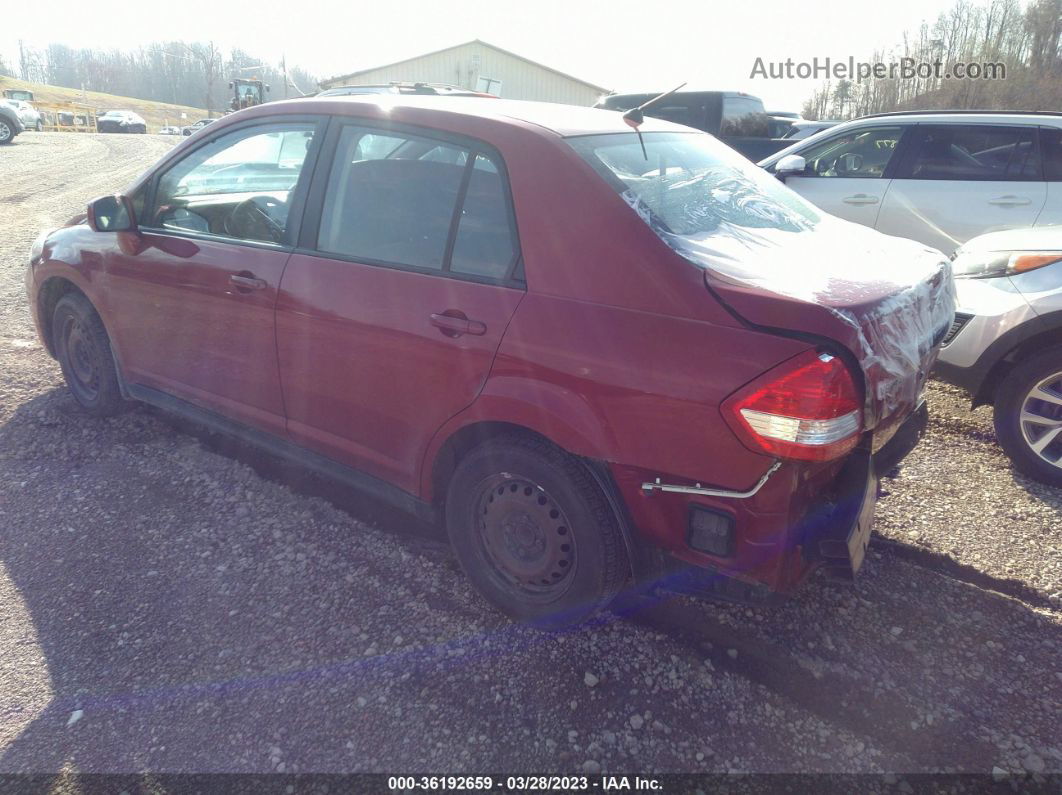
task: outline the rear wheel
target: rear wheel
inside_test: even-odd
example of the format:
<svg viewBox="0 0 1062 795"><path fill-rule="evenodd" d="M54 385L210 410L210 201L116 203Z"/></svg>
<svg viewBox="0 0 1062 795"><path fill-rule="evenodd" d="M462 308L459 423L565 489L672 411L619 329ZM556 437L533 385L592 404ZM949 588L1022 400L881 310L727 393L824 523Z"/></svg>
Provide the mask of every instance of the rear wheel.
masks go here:
<svg viewBox="0 0 1062 795"><path fill-rule="evenodd" d="M446 523L451 542L464 572L491 604L514 618L553 628L579 623L609 604L628 579L629 563L617 521L604 496L581 462L542 439L515 435L494 439L470 451L459 463L447 490Z"/></svg>
<svg viewBox="0 0 1062 795"><path fill-rule="evenodd" d="M994 420L998 441L1019 471L1039 481L1056 486L1062 486L1062 348L1054 348L1043 352L1016 365L1000 386L994 402Z"/></svg>
<svg viewBox="0 0 1062 795"><path fill-rule="evenodd" d="M87 412L96 416L108 416L121 412L127 405L122 398L109 341L101 320L89 301L79 293L69 293L60 299L53 314L52 332L58 360L69 389L80 406Z"/></svg>

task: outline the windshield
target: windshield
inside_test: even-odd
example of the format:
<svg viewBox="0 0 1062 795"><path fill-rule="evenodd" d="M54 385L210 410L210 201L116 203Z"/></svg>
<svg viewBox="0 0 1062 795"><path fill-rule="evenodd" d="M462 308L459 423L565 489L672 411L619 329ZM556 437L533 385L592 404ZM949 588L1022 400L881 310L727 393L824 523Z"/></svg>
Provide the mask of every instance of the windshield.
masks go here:
<svg viewBox="0 0 1062 795"><path fill-rule="evenodd" d="M647 222L657 230L674 235L694 237L728 233L741 228L772 229L798 234L811 229L822 219L818 211L767 173L709 135L694 133L644 133L645 155L635 133L620 133L570 138L568 142L598 173L602 175Z"/></svg>

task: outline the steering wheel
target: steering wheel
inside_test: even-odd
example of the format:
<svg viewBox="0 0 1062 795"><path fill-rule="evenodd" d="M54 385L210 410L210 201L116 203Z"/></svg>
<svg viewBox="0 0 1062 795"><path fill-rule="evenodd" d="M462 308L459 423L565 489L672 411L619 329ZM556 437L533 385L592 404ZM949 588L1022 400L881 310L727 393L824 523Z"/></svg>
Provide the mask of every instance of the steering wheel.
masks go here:
<svg viewBox="0 0 1062 795"><path fill-rule="evenodd" d="M845 175L855 173L860 171L864 163L864 159L863 155L856 153L847 153L839 156L834 163L834 169L838 174Z"/></svg>
<svg viewBox="0 0 1062 795"><path fill-rule="evenodd" d="M263 195L249 198L237 204L225 220L224 225L226 233L233 237L279 243L283 237L284 225L278 217L282 218L285 203L271 196Z"/></svg>

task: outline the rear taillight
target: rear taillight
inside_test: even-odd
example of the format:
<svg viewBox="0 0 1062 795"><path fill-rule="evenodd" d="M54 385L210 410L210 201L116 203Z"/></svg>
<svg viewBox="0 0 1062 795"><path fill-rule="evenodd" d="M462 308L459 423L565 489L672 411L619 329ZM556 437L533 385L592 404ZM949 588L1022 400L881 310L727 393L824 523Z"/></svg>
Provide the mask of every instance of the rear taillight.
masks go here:
<svg viewBox="0 0 1062 795"><path fill-rule="evenodd" d="M856 385L849 370L840 359L829 354L809 352L789 360L728 398L721 407L728 422L751 449L765 452L778 457L810 461L827 461L843 455L856 447L862 430L862 406Z"/></svg>

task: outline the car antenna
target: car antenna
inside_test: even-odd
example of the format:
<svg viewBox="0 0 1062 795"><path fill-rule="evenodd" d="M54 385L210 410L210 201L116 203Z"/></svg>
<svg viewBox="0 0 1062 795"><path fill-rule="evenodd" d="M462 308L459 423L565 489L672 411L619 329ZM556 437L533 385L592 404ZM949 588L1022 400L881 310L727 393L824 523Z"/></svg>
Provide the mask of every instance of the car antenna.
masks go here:
<svg viewBox="0 0 1062 795"><path fill-rule="evenodd" d="M688 83L684 82L683 83L668 91L661 94L634 108L629 109L622 114L622 118L626 124L634 129L637 134L645 159L648 160L647 153L642 135L639 128L644 121L644 110L661 100L669 96L684 87Z"/></svg>

